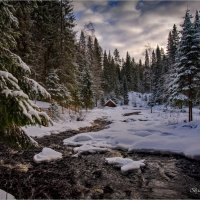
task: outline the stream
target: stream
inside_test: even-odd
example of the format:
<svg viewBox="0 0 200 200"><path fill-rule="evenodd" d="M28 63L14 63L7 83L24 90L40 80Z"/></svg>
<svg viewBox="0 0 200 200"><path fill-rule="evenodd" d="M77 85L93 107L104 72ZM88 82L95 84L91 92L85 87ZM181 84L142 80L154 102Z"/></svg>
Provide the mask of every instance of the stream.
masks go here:
<svg viewBox="0 0 200 200"><path fill-rule="evenodd" d="M73 153L73 148L69 147L63 145L63 140L76 134L84 132L97 131L107 128L110 123L103 119L99 119L94 122L92 127L83 128L78 131L67 131L59 134L47 136L40 138L34 138L40 145L41 147L25 151L15 151L0 143L0 188L12 194L18 199L176 199L174 198L183 199L200 199L200 161L189 159L179 155L141 152L134 152L130 153L119 150L114 150L101 154L94 154L82 155L78 158L72 157ZM127 174L122 174L120 170L105 163L105 157L123 156L131 158L135 160L145 159L146 165L140 169ZM42 147L49 147L63 154L63 159L47 163L42 163L38 164L33 162L33 156L41 151Z"/></svg>

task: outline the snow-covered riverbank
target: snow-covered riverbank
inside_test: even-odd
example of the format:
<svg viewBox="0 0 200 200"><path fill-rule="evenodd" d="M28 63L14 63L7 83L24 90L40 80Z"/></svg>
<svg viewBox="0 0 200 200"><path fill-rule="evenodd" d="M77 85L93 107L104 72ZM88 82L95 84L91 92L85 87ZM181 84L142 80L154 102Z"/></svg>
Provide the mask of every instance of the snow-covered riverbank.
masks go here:
<svg viewBox="0 0 200 200"><path fill-rule="evenodd" d="M139 93L129 93L129 97L130 101L129 106L120 106L113 108L106 107L101 109L96 108L86 113L83 113L84 117L84 121L78 121L75 119L69 117L69 114L62 115L62 120L54 122L53 126L47 127L29 127L25 129L28 135L40 137L54 133L54 134L69 130L76 130L82 127L91 126L93 121L98 118L104 118L112 123L109 128L98 132L83 133L79 135L64 140L64 145L77 146L81 147L74 149L78 154L95 148L96 147L119 149L130 151L140 150L141 151L155 151L179 153L189 157L200 157L200 148L199 144L200 138L200 110L197 108L194 109L194 117L195 121L187 123L188 114L186 109L181 111L177 109L170 109L166 110L163 106L157 106L153 109L153 113L150 112L150 109L147 104L148 95L142 95Z"/></svg>

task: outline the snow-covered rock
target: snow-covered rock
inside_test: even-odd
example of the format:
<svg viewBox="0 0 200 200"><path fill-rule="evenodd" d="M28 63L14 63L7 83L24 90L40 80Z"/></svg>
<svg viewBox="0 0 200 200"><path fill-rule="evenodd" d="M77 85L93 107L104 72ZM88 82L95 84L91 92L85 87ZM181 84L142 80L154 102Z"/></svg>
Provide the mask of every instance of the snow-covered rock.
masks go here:
<svg viewBox="0 0 200 200"><path fill-rule="evenodd" d="M77 157L82 154L91 153L100 153L109 151L109 149L107 148L102 147L98 147L90 145L82 145L82 146L74 148L74 152L77 153L72 157Z"/></svg>
<svg viewBox="0 0 200 200"><path fill-rule="evenodd" d="M105 159L107 163L116 167L121 168L121 172L125 173L126 172L132 171L136 169L138 169L142 166L145 166L144 162L145 160L134 161L134 160L127 158L117 157L113 157L111 158L107 158Z"/></svg>
<svg viewBox="0 0 200 200"><path fill-rule="evenodd" d="M0 200L13 200L16 198L14 196L0 189Z"/></svg>
<svg viewBox="0 0 200 200"><path fill-rule="evenodd" d="M62 158L62 153L56 151L50 148L45 148L47 147L43 148L42 152L39 152L41 153L35 155L34 158L33 158L36 163L39 163L45 161L50 161L60 159Z"/></svg>

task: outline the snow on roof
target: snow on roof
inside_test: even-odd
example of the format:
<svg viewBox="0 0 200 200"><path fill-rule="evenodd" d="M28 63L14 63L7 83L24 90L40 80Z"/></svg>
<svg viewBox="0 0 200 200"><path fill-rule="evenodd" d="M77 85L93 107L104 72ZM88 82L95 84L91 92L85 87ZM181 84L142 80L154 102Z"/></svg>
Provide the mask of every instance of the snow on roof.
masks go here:
<svg viewBox="0 0 200 200"><path fill-rule="evenodd" d="M107 100L107 102L103 105L105 105L109 102L111 102L115 105L117 106L117 104L111 99Z"/></svg>

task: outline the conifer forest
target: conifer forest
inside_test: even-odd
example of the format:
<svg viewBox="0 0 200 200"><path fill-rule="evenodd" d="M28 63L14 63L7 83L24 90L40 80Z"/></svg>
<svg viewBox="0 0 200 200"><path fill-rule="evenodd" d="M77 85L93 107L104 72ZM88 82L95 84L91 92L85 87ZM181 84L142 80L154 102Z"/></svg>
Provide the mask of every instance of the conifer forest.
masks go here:
<svg viewBox="0 0 200 200"><path fill-rule="evenodd" d="M178 199L200 199L200 145L200 1L154 1L138 0L132 1L112 0L92 1L70 0L23 0L0 0L0 199Z"/></svg>

